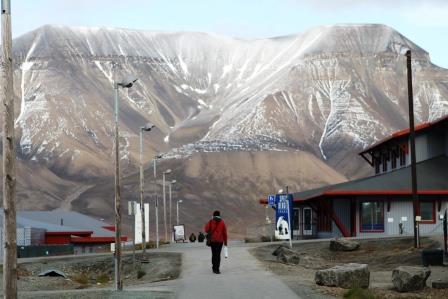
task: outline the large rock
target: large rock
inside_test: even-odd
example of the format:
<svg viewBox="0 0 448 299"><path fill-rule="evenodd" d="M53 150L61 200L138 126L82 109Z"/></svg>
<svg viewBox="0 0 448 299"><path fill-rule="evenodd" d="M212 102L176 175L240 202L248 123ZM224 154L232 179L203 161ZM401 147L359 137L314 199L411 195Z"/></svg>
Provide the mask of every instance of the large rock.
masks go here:
<svg viewBox="0 0 448 299"><path fill-rule="evenodd" d="M300 257L298 253L284 246L279 246L273 253L273 255L277 257L277 260L282 262L284 263L297 265L300 261Z"/></svg>
<svg viewBox="0 0 448 299"><path fill-rule="evenodd" d="M315 280L316 284L321 285L335 287L339 287L348 289L354 287L369 288L370 272L367 264L348 263L344 265L336 266L328 269L318 270L315 275Z"/></svg>
<svg viewBox="0 0 448 299"><path fill-rule="evenodd" d="M350 240L344 239L334 239L330 240L330 250L333 251L353 251L358 249L360 245L358 242Z"/></svg>
<svg viewBox="0 0 448 299"><path fill-rule="evenodd" d="M392 271L392 282L396 290L400 292L405 292L419 290L423 289L426 285L426 281L432 272L428 268L424 267L404 266L400 266Z"/></svg>

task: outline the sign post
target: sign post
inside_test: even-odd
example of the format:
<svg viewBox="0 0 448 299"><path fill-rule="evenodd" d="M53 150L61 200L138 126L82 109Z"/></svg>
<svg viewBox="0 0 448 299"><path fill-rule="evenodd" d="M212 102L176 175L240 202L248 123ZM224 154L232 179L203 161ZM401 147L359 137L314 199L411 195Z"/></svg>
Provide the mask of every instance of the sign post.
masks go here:
<svg viewBox="0 0 448 299"><path fill-rule="evenodd" d="M285 240L290 240L290 245L292 248L292 239L291 218L292 212L291 210L293 206L292 201L292 194L278 194L275 196L276 210L276 228L275 235L276 239Z"/></svg>

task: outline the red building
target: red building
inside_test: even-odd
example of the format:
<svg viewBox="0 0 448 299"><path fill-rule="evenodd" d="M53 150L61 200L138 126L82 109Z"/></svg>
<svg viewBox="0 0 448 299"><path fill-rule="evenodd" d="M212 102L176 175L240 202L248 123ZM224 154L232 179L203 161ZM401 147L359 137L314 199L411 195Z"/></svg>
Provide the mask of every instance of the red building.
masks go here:
<svg viewBox="0 0 448 299"><path fill-rule="evenodd" d="M23 245L73 245L74 253L83 253L103 251L110 251L110 244L115 242L115 227L111 226L104 222L80 213L71 211L61 211L55 210L53 211L19 211L17 214L17 223L19 227L23 227L36 228L40 232L39 236L29 236L35 241ZM122 235L122 241L127 241L127 237Z"/></svg>
<svg viewBox="0 0 448 299"><path fill-rule="evenodd" d="M369 177L334 185L326 186L320 188L294 193L293 234L299 238L308 237L318 238L338 236L369 237L376 236L413 235L413 206L411 192L411 181L409 139L409 130L402 130L360 152L360 154L372 168L373 175ZM418 193L420 202L417 215L421 215L420 228L421 235L426 235L442 233L441 217L448 206L448 116L435 121L422 124L416 127L416 146ZM266 204L265 199L260 202Z"/></svg>

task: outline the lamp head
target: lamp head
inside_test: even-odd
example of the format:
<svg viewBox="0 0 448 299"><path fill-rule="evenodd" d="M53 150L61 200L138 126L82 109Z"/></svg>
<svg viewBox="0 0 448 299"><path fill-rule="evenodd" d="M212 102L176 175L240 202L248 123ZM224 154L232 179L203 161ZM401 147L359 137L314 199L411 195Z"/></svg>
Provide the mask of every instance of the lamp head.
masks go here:
<svg viewBox="0 0 448 299"><path fill-rule="evenodd" d="M155 125L151 123L147 123L147 124L144 125L146 126L141 127L141 130L144 131L151 131L151 128L152 130L155 126Z"/></svg>
<svg viewBox="0 0 448 299"><path fill-rule="evenodd" d="M154 156L155 159L159 159L163 158L163 154L158 154Z"/></svg>
<svg viewBox="0 0 448 299"><path fill-rule="evenodd" d="M173 171L171 169L168 169L162 173L166 174L169 174Z"/></svg>
<svg viewBox="0 0 448 299"><path fill-rule="evenodd" d="M117 85L122 87L123 88L131 88L138 79L134 76L128 76L120 82L117 83Z"/></svg>
<svg viewBox="0 0 448 299"><path fill-rule="evenodd" d="M277 192L280 194L284 193L283 192L283 189L281 189Z"/></svg>
<svg viewBox="0 0 448 299"><path fill-rule="evenodd" d="M182 203L184 201L182 200L178 200L178 203Z"/></svg>
<svg viewBox="0 0 448 299"><path fill-rule="evenodd" d="M173 180L169 183L174 184L178 181L174 180Z"/></svg>

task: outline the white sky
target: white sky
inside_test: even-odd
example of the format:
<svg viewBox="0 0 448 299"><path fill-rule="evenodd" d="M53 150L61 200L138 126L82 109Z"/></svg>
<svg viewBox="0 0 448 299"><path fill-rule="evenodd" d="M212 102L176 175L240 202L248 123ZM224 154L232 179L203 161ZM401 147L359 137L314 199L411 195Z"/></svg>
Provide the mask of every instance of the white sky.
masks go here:
<svg viewBox="0 0 448 299"><path fill-rule="evenodd" d="M342 23L381 23L392 27L429 52L432 60L435 64L448 68L448 58L446 54L448 47L448 0L228 0L222 1L210 0L61 0L12 0L13 35L17 36L46 24L81 26L101 26L151 30L176 31L191 31L212 32L225 35L247 38L258 38L292 34L305 31L315 26Z"/></svg>

